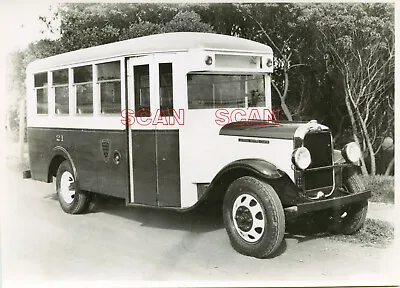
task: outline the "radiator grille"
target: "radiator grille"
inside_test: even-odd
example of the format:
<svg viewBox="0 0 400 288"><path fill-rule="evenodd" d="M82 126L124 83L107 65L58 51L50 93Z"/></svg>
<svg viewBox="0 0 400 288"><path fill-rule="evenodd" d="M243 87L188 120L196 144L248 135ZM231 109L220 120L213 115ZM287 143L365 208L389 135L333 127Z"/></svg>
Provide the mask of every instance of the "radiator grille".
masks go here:
<svg viewBox="0 0 400 288"><path fill-rule="evenodd" d="M332 187L334 183L333 174L332 161L332 149L331 136L330 132L312 132L305 135L304 140L304 145L310 152L312 161L310 166L304 171L303 178L304 188L307 192L307 190L319 189L326 187L328 189L322 189L324 193ZM321 167L328 167L328 168L319 170L309 171L309 169L315 168L319 168Z"/></svg>
<svg viewBox="0 0 400 288"><path fill-rule="evenodd" d="M305 135L304 142L304 146L310 151L312 162L309 168L314 168L319 167L328 166L332 165L332 153L331 140L331 136L329 132L321 132L317 133L309 133Z"/></svg>

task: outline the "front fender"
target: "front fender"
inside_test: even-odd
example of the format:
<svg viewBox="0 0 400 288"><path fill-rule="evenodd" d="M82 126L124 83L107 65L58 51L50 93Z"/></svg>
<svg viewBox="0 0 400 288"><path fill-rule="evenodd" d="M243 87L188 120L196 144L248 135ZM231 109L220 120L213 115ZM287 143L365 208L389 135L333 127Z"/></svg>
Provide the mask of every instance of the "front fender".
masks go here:
<svg viewBox="0 0 400 288"><path fill-rule="evenodd" d="M226 173L233 170L238 169L243 169L253 173L261 178L266 179L278 179L286 175L283 171L279 170L276 166L267 161L260 159L241 159L230 163L221 169L221 170L215 177L212 182L216 181Z"/></svg>
<svg viewBox="0 0 400 288"><path fill-rule="evenodd" d="M230 184L235 180L243 176L252 176L268 183L273 187L281 200L283 206L289 206L298 203L298 191L294 184L286 173L279 169L274 165L267 161L260 159L242 159L230 163L221 169L205 190L199 202L202 202L206 200L212 202L222 200L225 193Z"/></svg>

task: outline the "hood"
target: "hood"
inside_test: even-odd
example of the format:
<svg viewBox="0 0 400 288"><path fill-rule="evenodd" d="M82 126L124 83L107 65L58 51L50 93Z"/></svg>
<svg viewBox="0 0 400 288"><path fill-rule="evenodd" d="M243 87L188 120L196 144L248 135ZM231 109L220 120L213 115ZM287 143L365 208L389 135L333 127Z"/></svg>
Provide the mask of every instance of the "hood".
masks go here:
<svg viewBox="0 0 400 288"><path fill-rule="evenodd" d="M233 122L228 124L224 126L220 129L219 135L235 136L252 137L265 138L288 139L293 139L296 131L299 127L303 126L307 126L310 122L296 122L276 123L272 124L271 122L265 121L254 120L252 121L247 121Z"/></svg>

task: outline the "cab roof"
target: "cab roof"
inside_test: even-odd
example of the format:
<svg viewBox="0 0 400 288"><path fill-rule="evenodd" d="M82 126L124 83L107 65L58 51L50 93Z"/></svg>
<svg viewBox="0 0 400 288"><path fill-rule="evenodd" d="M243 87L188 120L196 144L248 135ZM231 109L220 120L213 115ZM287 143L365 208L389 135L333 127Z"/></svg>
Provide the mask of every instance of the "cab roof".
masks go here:
<svg viewBox="0 0 400 288"><path fill-rule="evenodd" d="M253 41L237 37L218 34L193 32L177 32L171 33L158 34L131 39L83 49L73 51L37 60L29 64L28 69L37 70L43 70L50 69L62 66L117 57L140 55L155 53L176 52L182 52L194 49L201 49L209 51L232 52L239 52L257 54L269 54L273 52L269 46Z"/></svg>

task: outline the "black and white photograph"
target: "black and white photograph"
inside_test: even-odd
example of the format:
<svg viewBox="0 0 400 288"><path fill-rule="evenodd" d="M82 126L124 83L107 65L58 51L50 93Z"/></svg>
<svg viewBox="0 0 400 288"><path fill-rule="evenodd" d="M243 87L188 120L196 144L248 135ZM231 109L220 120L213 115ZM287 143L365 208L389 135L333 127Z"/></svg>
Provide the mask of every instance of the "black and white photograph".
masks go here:
<svg viewBox="0 0 400 288"><path fill-rule="evenodd" d="M395 71L399 72L395 54L395 36L398 5L393 2L183 2L69 2L16 0L1 2L0 7L2 36L1 63L3 164L0 215L1 287L211 287L398 286L398 243L395 231L399 216L395 203L395 145Z"/></svg>

